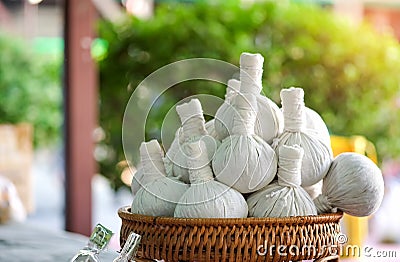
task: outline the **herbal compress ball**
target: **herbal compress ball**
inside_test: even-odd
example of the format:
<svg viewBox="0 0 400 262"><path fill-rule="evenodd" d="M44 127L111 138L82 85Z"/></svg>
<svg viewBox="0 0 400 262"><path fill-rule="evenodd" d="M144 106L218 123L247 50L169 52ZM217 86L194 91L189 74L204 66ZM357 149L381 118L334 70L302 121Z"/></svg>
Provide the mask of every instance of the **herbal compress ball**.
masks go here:
<svg viewBox="0 0 400 262"><path fill-rule="evenodd" d="M237 191L220 182L214 180L212 170L209 164L209 159L206 150L205 142L201 141L192 142L185 145L184 149L187 153L189 157L188 162L191 186L183 195L176 207L174 215L176 217L193 218L243 218L247 217L248 211L247 205L243 196Z"/></svg>
<svg viewBox="0 0 400 262"><path fill-rule="evenodd" d="M334 212L339 209L350 215L359 217L368 216L374 213L379 207L382 201L384 193L384 183L381 171L372 160L365 156L360 154L347 152L340 154L334 159L328 172L323 181L322 194L317 197L314 201L317 207L319 213Z"/></svg>
<svg viewBox="0 0 400 262"><path fill-rule="evenodd" d="M158 143L151 142L150 144L144 144L141 148L141 154L145 155L148 153L145 151L149 149L155 153L151 155L158 161L155 163L151 162L151 159L147 159L143 166L145 171L143 174L142 182L148 173L151 177L151 181L147 183L143 183L135 195L131 207L131 211L134 213L155 216L173 216L176 205L179 199L187 189L189 186L180 181L176 178L166 176L165 168L161 165L162 161L162 151ZM158 157L156 158L157 152L158 150Z"/></svg>
<svg viewBox="0 0 400 262"><path fill-rule="evenodd" d="M305 110L304 99L304 91L300 88L295 88L291 88L281 90L282 109L284 117L284 131L279 138L275 140L274 147L279 149L280 146L285 145L300 145L304 150L304 155L302 163L302 168L301 172L302 176L302 186L307 187L313 185L321 180L326 174L332 161L333 155L330 145L326 144L324 140L314 132L310 132L305 128L306 124L304 110Z"/></svg>
<svg viewBox="0 0 400 262"><path fill-rule="evenodd" d="M257 109L256 97L252 94L240 94L235 97L233 105L237 111L234 120L234 126L232 130L233 134L223 140L222 144L218 149L213 160L212 165L217 180L227 185L232 187L242 193L249 193L257 191L271 182L276 175L277 165L277 157L274 151L268 143L258 136L254 134L254 127Z"/></svg>
<svg viewBox="0 0 400 262"><path fill-rule="evenodd" d="M301 164L303 156L303 149L296 145L294 146L283 146L279 148L278 167L278 181L269 185L257 192L252 194L247 201L249 209L249 216L260 217L281 217L300 216L317 215L317 210L311 198L305 190L300 186L301 182Z"/></svg>
<svg viewBox="0 0 400 262"><path fill-rule="evenodd" d="M272 143L273 139L281 134L283 130L283 118L282 113L277 105L272 100L261 94L262 88L262 78L264 58L259 54L244 53L240 55L240 93L250 93L256 96L258 110L255 125L255 133L265 141L268 143ZM230 102L237 94L227 95L228 101L226 100L218 110L215 117L215 130L218 136L221 141L225 138L232 134L233 130L234 122L235 109L231 106ZM228 87L231 84L235 90L237 84L234 82L228 83Z"/></svg>
<svg viewBox="0 0 400 262"><path fill-rule="evenodd" d="M176 135L173 145L167 153L165 160L166 169L169 176L173 176L178 178L185 183L189 183L189 176L187 164L187 155L183 150L184 144L194 141L203 140L206 145L207 151L209 155L209 159L212 159L220 143L220 142L210 135L208 133L205 126L205 121L201 104L198 99L191 99L188 103L184 103L177 106L176 110L180 118L182 124L181 131L184 136Z"/></svg>

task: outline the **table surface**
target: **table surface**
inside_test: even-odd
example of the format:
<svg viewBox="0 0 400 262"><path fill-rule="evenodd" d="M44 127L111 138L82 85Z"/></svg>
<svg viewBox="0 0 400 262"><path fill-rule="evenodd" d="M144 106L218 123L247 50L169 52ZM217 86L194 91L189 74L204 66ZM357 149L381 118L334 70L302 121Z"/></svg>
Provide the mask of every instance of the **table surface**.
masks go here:
<svg viewBox="0 0 400 262"><path fill-rule="evenodd" d="M25 262L31 262L36 261L41 262L68 261L82 248L87 244L88 238L81 235L63 231L56 231L43 228L38 228L28 224L10 223L12 224L4 224L0 225L0 261ZM107 249L100 255L101 261L113 261L114 258L118 256L118 253L113 250Z"/></svg>

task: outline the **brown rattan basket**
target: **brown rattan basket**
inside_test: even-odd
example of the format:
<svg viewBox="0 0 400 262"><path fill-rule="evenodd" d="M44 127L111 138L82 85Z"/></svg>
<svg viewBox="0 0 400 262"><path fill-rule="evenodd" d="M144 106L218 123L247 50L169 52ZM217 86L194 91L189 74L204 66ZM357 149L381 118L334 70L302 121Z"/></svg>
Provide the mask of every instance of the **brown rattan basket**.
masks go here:
<svg viewBox="0 0 400 262"><path fill-rule="evenodd" d="M338 253L339 247L337 241L337 237L340 232L339 222L342 217L342 213L327 214L316 216L311 216L280 218L262 218L214 219L193 219L145 216L131 213L129 207L124 207L117 210L122 222L120 234L121 248L132 231L142 236L141 244L138 253L139 258L158 259L168 261L294 261L332 257L332 254Z"/></svg>

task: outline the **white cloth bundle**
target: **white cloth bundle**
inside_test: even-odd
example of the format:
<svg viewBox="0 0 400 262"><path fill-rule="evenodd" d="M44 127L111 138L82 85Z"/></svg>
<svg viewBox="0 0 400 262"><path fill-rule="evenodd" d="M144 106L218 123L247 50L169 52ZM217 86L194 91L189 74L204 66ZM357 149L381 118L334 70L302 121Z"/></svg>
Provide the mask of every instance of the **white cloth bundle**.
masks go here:
<svg viewBox="0 0 400 262"><path fill-rule="evenodd" d="M180 181L174 177L165 177L160 178L145 185L139 189L133 200L131 207L131 212L134 213L153 216L162 216L171 217L173 216L176 205L181 197L186 191L190 186Z"/></svg>
<svg viewBox="0 0 400 262"><path fill-rule="evenodd" d="M131 212L145 215L160 216L172 216L177 202L183 193L187 190L188 186L174 178L168 178L165 171L162 156L163 158L163 151L156 140L153 140L141 143L140 152L142 167L138 171L140 176L133 178L131 186L132 190L135 195L131 207Z"/></svg>
<svg viewBox="0 0 400 262"><path fill-rule="evenodd" d="M189 186L183 183L176 178L172 177L166 177L165 169L163 168L162 151L157 141L153 140L148 143L142 143L140 150L141 158L145 160L143 164L143 176L140 181L142 183L137 186L140 187L136 193L131 206L131 212L139 214L155 216L173 216L176 204L182 195L187 189ZM150 178L145 177L149 174ZM158 158L154 157L158 154ZM148 180L148 183L143 182Z"/></svg>
<svg viewBox="0 0 400 262"><path fill-rule="evenodd" d="M183 149L184 144L190 142L194 141L201 140L205 142L208 154L209 159L213 158L217 149L220 144L220 142L208 134L205 128L205 122L201 105L200 101L197 99L192 99L190 102L179 105L175 108L181 120L182 124L183 141L178 142L179 146L174 156L171 153L172 171L172 175L178 178L185 183L189 183L189 176L187 164L187 156ZM178 135L178 141L182 138ZM169 156L167 152L168 160L170 156Z"/></svg>
<svg viewBox="0 0 400 262"><path fill-rule="evenodd" d="M213 179L212 169L209 165L209 160L205 143L201 140L193 142L184 145L185 150L189 156L187 159L189 168L191 186L183 195L176 207L174 217L195 218L243 218L247 217L248 211L247 205L243 196L237 191Z"/></svg>
<svg viewBox="0 0 400 262"><path fill-rule="evenodd" d="M260 94L262 87L262 82L263 64L264 58L259 54L242 53L240 59L240 93L251 93L256 95L258 107L257 118L255 125L255 133L269 143L272 143L273 139L280 135L283 130L283 118L282 113L277 105L268 98ZM234 125L233 121L235 113L234 109L230 104L228 99L219 109L216 114L215 129L221 141L228 136L232 134L232 130ZM237 82L228 83L228 89L231 84L235 90L237 88Z"/></svg>
<svg viewBox="0 0 400 262"><path fill-rule="evenodd" d="M320 181L313 185L307 187L303 187L308 194L310 195L311 199L314 199L319 196L322 192L323 180L320 180Z"/></svg>
<svg viewBox="0 0 400 262"><path fill-rule="evenodd" d="M282 109L284 117L284 131L279 138L274 141L274 147L277 151L283 145L300 145L304 150L304 155L302 163L302 179L301 179L303 188L313 185L323 179L326 174L333 159L333 155L331 147L324 142L320 137L313 132L309 133L305 127L304 100L304 93L303 89L290 87L292 88L281 90Z"/></svg>
<svg viewBox="0 0 400 262"><path fill-rule="evenodd" d="M165 175L163 159L164 153L157 140L151 140L148 142L142 142L139 150L140 152L140 167L134 175L132 179L131 186L131 190L134 196L140 188L144 185L157 179Z"/></svg>
<svg viewBox="0 0 400 262"><path fill-rule="evenodd" d="M233 105L237 111L234 120L233 134L222 141L221 145L218 149L212 163L212 166L217 180L225 184L234 188L242 193L248 193L257 191L271 182L276 175L277 165L277 157L274 151L268 143L258 136L254 134L254 126L256 117L257 107L256 97L252 94L238 94L234 100Z"/></svg>
<svg viewBox="0 0 400 262"><path fill-rule="evenodd" d="M373 161L361 154L348 152L338 155L333 161L328 173L323 181L322 194L317 197L314 201L317 207L319 213L334 212L339 209L350 215L359 217L368 216L374 213L379 207L382 201L384 193L384 183L382 174L380 170Z"/></svg>
<svg viewBox="0 0 400 262"><path fill-rule="evenodd" d="M175 135L174 139L171 144L163 160L164 160L164 164L167 175L168 176L173 176L173 162L170 160L175 158L175 156L180 149L180 145L185 141L184 137L182 127L179 127L176 132ZM219 146L220 142L217 134L214 127L214 123L215 119L213 119L205 123L205 128L207 132L207 134L211 136L216 140Z"/></svg>
<svg viewBox="0 0 400 262"><path fill-rule="evenodd" d="M281 217L300 216L317 215L317 210L312 200L306 191L300 186L301 182L301 165L303 154L304 156L303 149L296 145L294 146L283 146L279 148L278 167L278 181L267 186L259 191L252 194L247 200L249 211L249 216L256 217Z"/></svg>

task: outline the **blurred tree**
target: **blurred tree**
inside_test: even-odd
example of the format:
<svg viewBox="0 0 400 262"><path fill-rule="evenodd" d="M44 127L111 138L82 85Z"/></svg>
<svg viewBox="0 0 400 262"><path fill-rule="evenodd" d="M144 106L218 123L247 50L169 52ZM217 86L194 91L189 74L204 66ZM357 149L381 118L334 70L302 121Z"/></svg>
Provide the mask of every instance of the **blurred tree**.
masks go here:
<svg viewBox="0 0 400 262"><path fill-rule="evenodd" d="M0 123L11 123L11 124L23 122L31 123L34 128L34 142L36 146L43 146L60 141L62 121L62 93L60 79L60 66L62 61L59 57L51 56L40 56L34 53L30 50L28 45L23 43L22 40L0 33Z"/></svg>
<svg viewBox="0 0 400 262"><path fill-rule="evenodd" d="M215 58L238 65L241 51L258 52L265 57L263 81L265 94L279 103L279 93L281 88L293 86L304 87L306 104L321 114L332 133L340 135L363 134L378 146L378 152L381 157L400 156L400 125L392 124L400 121L398 94L400 79L400 46L391 34L378 34L368 25L356 26L326 10L311 5L285 4L263 2L250 5L240 6L233 4L223 4L159 5L153 19L142 21L132 17L123 23L115 24L104 22L100 24L100 36L109 43L108 55L99 62L101 82L100 93L101 97L100 114L100 122L107 135L102 145L108 152L100 162L102 173L111 179L113 187L118 188L122 184L115 164L124 159L121 142L121 124L125 107L131 93L145 77L165 65L183 59L199 57ZM170 89L148 119L146 132L147 138L159 138L159 128L166 113L175 102L192 94L207 93L223 97L225 86L197 81L192 81Z"/></svg>

